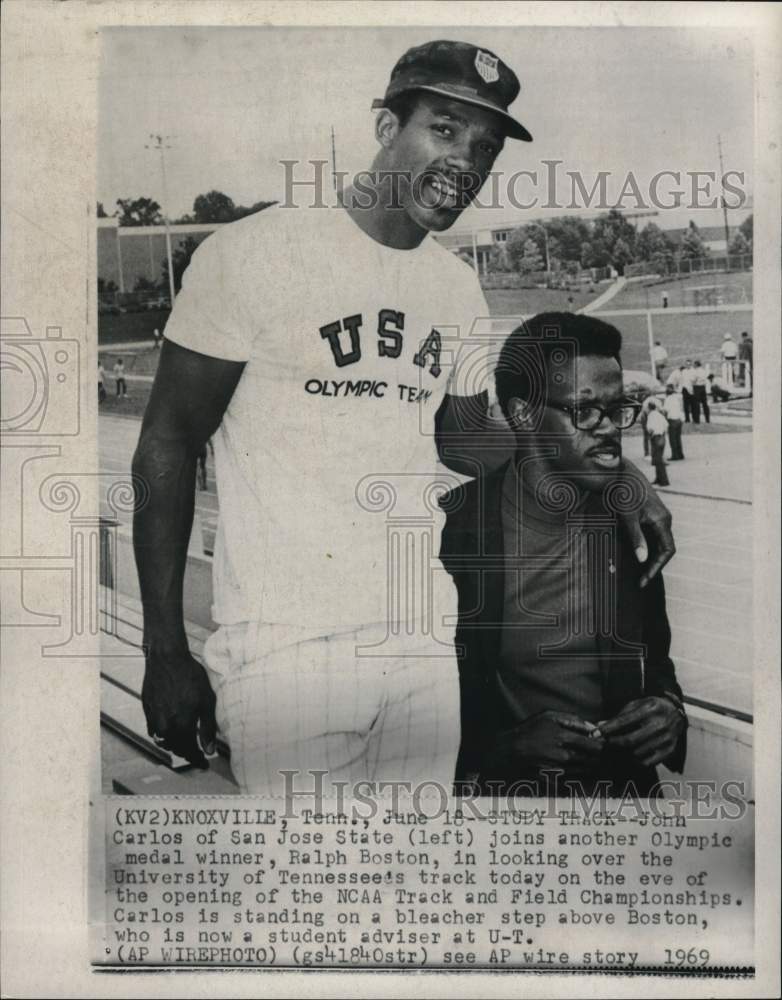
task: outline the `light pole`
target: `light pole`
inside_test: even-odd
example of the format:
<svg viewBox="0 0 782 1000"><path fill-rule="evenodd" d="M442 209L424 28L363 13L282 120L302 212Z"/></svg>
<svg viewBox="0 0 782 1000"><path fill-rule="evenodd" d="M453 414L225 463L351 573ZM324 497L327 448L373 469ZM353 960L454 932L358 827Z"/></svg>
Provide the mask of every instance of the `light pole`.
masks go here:
<svg viewBox="0 0 782 1000"><path fill-rule="evenodd" d="M160 153L162 175L163 199L162 211L165 230L166 249L167 257L170 298L171 307L173 308L175 294L172 258L171 236L167 210L168 200L164 150L172 148L165 143L169 137L160 135L150 134L151 144L147 144L145 148L154 150Z"/></svg>

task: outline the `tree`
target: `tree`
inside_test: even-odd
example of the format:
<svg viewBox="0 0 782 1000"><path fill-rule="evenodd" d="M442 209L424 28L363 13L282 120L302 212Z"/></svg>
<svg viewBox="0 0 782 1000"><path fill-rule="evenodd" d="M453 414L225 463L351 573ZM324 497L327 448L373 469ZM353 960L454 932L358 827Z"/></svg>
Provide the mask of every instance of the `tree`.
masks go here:
<svg viewBox="0 0 782 1000"><path fill-rule="evenodd" d="M543 270L544 264L545 240L539 226L529 226L525 225L516 228L510 232L505 245L508 258L512 269L526 274L531 270ZM531 258L528 246L531 242L539 259L539 266L532 268L522 268L522 262L525 257Z"/></svg>
<svg viewBox="0 0 782 1000"><path fill-rule="evenodd" d="M543 224L549 238L549 251L552 258L556 258L562 261L580 261L582 244L590 239L590 228L588 223L582 219L567 217L548 219Z"/></svg>
<svg viewBox="0 0 782 1000"><path fill-rule="evenodd" d="M675 249L675 245L671 238L654 223L650 221L638 235L636 241L636 258L640 261L651 261L661 259L672 263Z"/></svg>
<svg viewBox="0 0 782 1000"><path fill-rule="evenodd" d="M523 253L519 262L519 269L524 274L529 274L543 270L544 262L541 254L536 243L533 239L528 238L523 245Z"/></svg>
<svg viewBox="0 0 782 1000"><path fill-rule="evenodd" d="M507 273L513 271L513 265L505 246L501 244L495 244L490 248L487 268L489 273Z"/></svg>
<svg viewBox="0 0 782 1000"><path fill-rule="evenodd" d="M594 238L583 243L582 248L581 261L583 267L590 268L598 268L607 267L611 261L610 250L603 239Z"/></svg>
<svg viewBox="0 0 782 1000"><path fill-rule="evenodd" d="M681 241L679 249L679 255L681 259L703 259L708 256L708 249L705 245L696 224L691 220L687 231Z"/></svg>
<svg viewBox="0 0 782 1000"><path fill-rule="evenodd" d="M172 253L172 261L175 293L181 289L182 277L191 260L193 254L201 242L189 235ZM168 262L164 259L162 269L162 283L165 288L169 289L168 270Z"/></svg>
<svg viewBox="0 0 782 1000"><path fill-rule="evenodd" d="M751 255L752 251L751 243L747 239L743 232L739 228L729 246L728 252L731 257L735 256L740 257Z"/></svg>
<svg viewBox="0 0 782 1000"><path fill-rule="evenodd" d="M195 198L193 205L193 215L196 223L224 223L233 221L236 217L236 207L232 199L225 194L216 190L212 190L206 194L200 195Z"/></svg>
<svg viewBox="0 0 782 1000"><path fill-rule="evenodd" d="M751 246L752 246L754 238L754 218L751 213L739 226L739 230Z"/></svg>
<svg viewBox="0 0 782 1000"><path fill-rule="evenodd" d="M134 285L134 292L152 291L155 290L156 286L154 282L144 276L138 276Z"/></svg>
<svg viewBox="0 0 782 1000"><path fill-rule="evenodd" d="M632 261L633 257L629 246L625 240L620 237L614 245L611 256L611 262L619 275L623 275L625 270L626 265Z"/></svg>
<svg viewBox="0 0 782 1000"><path fill-rule="evenodd" d="M236 220L254 214L274 205L277 201L266 201L262 200L249 207L241 206L236 206L234 217Z"/></svg>
<svg viewBox="0 0 782 1000"><path fill-rule="evenodd" d="M631 253L631 260L635 250L636 233L634 228L622 214L619 210L614 208L604 215L598 217L593 223L592 236L592 243L601 243L610 258L607 262L615 263L614 258L615 247L618 241L622 240Z"/></svg>
<svg viewBox="0 0 782 1000"><path fill-rule="evenodd" d="M120 213L119 226L150 226L159 225L163 222L159 204L155 201L145 197L133 199L118 199L116 203L119 207Z"/></svg>
<svg viewBox="0 0 782 1000"><path fill-rule="evenodd" d="M97 204L97 218L107 218L108 216L104 208L103 204L99 201Z"/></svg>
<svg viewBox="0 0 782 1000"><path fill-rule="evenodd" d="M194 201L192 214L185 215L176 221L182 224L204 224L232 222L256 213L276 203L272 201L261 200L248 207L235 204L229 196L217 190L213 190L207 193L197 196Z"/></svg>

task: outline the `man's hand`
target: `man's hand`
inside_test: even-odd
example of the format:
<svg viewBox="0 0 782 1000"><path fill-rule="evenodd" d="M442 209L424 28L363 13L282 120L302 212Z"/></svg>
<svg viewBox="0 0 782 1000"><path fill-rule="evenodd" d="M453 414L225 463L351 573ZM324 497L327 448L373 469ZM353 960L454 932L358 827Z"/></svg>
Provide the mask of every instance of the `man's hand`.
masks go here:
<svg viewBox="0 0 782 1000"><path fill-rule="evenodd" d="M499 734L487 756L487 768L504 772L546 765L565 765L578 767L600 754L604 744L602 739L594 737L595 727L572 714L550 711L544 711L526 720L511 730Z"/></svg>
<svg viewBox="0 0 782 1000"><path fill-rule="evenodd" d="M645 498L640 510L620 515L623 524L630 537L636 556L641 563L645 563L649 557L647 542L643 529L647 529L654 543L651 562L646 567L640 581L640 587L645 587L662 569L670 560L676 552L672 530L672 515L643 475L632 462L625 461L624 475L638 477L639 485Z"/></svg>
<svg viewBox="0 0 782 1000"><path fill-rule="evenodd" d="M669 698L652 696L630 702L613 719L598 723L599 731L609 745L626 748L645 765L654 765L663 761L671 755L676 747L679 737L686 725L686 717Z"/></svg>
<svg viewBox="0 0 782 1000"><path fill-rule="evenodd" d="M208 764L204 754L214 754L217 728L215 714L216 699L203 666L194 659L186 649L175 653L151 650L147 654L145 675L142 690L142 700L149 734L159 746L203 769L208 769Z"/></svg>

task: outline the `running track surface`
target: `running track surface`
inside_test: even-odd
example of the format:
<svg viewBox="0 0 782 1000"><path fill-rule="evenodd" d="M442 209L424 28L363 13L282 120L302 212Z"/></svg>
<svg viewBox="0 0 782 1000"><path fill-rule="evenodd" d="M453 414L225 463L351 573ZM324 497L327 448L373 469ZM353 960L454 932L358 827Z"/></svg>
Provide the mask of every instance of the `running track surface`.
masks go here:
<svg viewBox="0 0 782 1000"><path fill-rule="evenodd" d="M684 433L685 462L670 463L671 489L663 494L665 502L673 514L677 554L665 571L668 610L673 636L672 654L683 690L690 696L751 715L752 711L752 566L751 433L701 435ZM100 418L100 469L110 473L128 473L140 426L136 420L105 416ZM196 505L206 552L212 551L218 512L211 454L208 460L208 490L197 492ZM640 437L626 437L625 452L652 478L652 469L642 458Z"/></svg>

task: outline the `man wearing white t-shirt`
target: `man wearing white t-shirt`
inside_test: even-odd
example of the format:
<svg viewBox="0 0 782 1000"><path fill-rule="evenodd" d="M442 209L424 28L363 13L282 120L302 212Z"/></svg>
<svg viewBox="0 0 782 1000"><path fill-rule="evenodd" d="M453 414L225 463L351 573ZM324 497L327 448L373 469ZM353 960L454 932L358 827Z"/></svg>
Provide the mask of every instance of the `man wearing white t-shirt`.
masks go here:
<svg viewBox="0 0 782 1000"><path fill-rule="evenodd" d="M652 351L655 369L656 378L660 381L662 381L664 369L668 361L668 354L666 350L662 345L660 341L656 341Z"/></svg>
<svg viewBox="0 0 782 1000"><path fill-rule="evenodd" d="M683 407L680 394L675 391L673 385L669 384L666 387L666 395L662 403L662 408L668 423L668 434L671 451L671 460L684 460L682 445Z"/></svg>
<svg viewBox="0 0 782 1000"><path fill-rule="evenodd" d="M271 208L219 230L195 252L172 313L133 468L149 495L134 517L134 541L144 609L147 662L143 698L149 731L159 744L203 767L214 744L216 718L231 747L231 766L243 792L280 793L283 770L326 769L331 780L452 780L459 739L458 678L451 645L456 608L454 587L433 560L424 579L392 580L395 555L382 512L390 508L403 524L437 516L423 503L439 457L474 476L481 468L469 462L487 419L491 363L478 340L475 351L466 343L475 320L489 313L474 271L427 236L450 227L486 179L506 137L529 140L531 135L506 112L520 89L515 75L494 54L465 43L433 42L409 51L396 65L377 117L373 183L347 191L336 208ZM198 449L214 433L220 516L215 552L213 617L220 627L204 648L209 674L189 655L182 616L182 589ZM669 515L654 496L644 514L660 545L645 574L654 575L673 553ZM638 520L630 525L639 559L647 556ZM437 553L440 520L427 547ZM447 448L468 439L459 459Z"/></svg>

